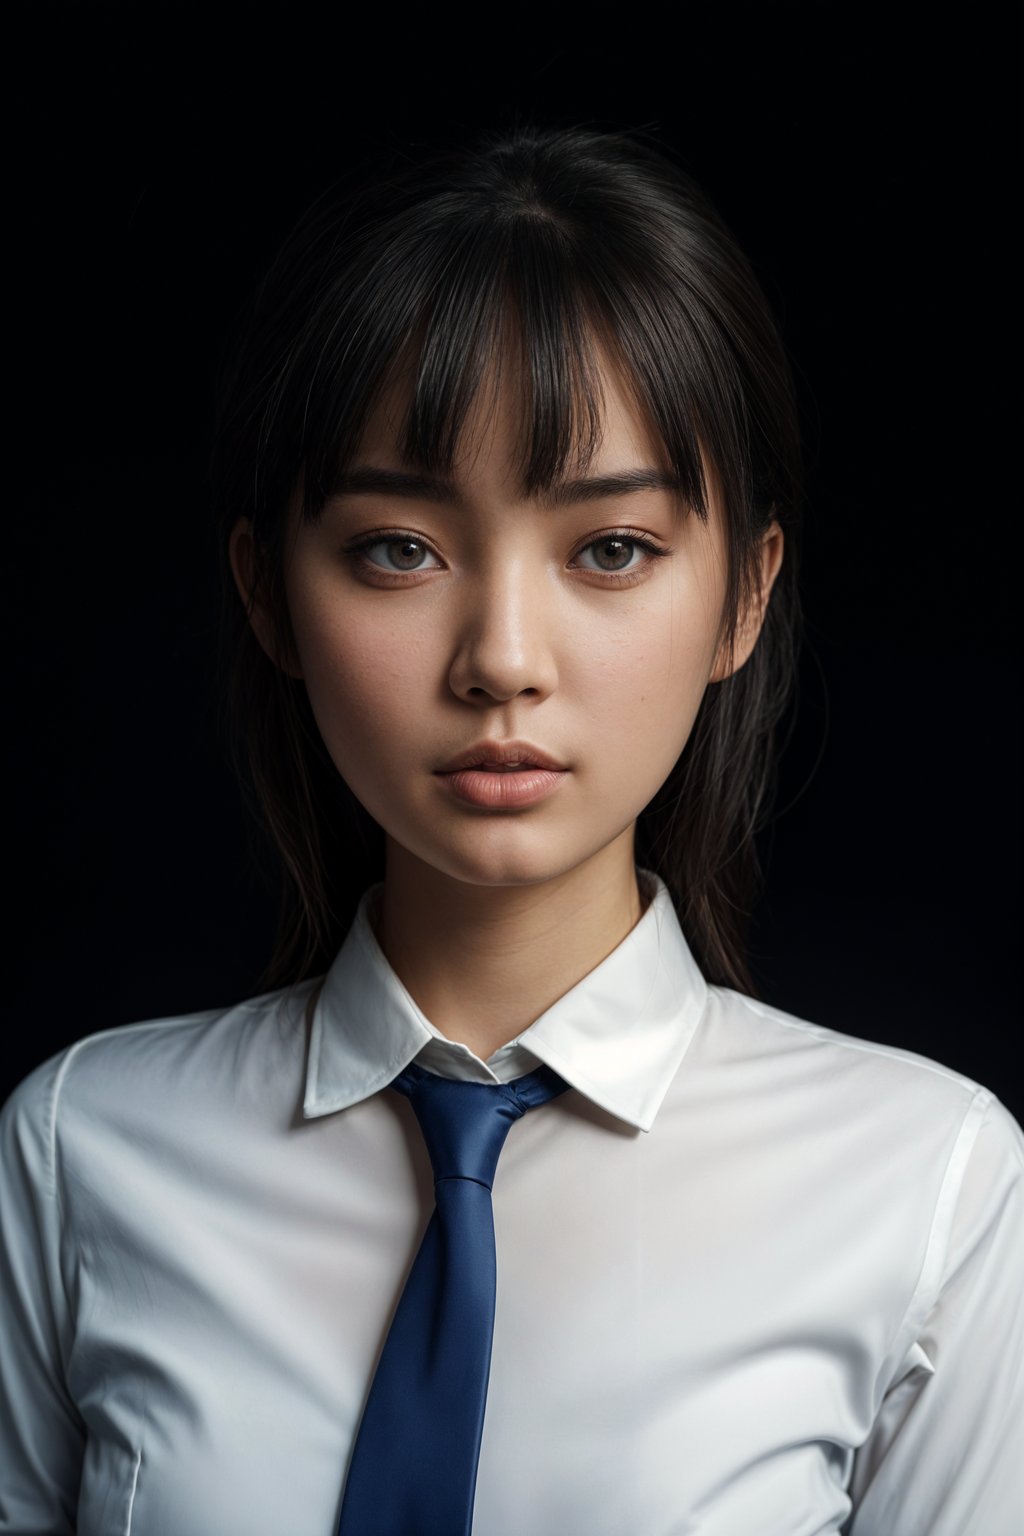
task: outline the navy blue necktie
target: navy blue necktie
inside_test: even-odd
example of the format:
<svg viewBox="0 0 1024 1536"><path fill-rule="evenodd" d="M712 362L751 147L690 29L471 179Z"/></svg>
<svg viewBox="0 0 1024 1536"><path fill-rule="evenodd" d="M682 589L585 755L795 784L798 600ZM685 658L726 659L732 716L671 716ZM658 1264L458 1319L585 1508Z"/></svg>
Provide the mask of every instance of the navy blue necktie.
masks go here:
<svg viewBox="0 0 1024 1536"><path fill-rule="evenodd" d="M390 1085L409 1097L423 1133L434 1172L436 1205L409 1274L379 1360L354 1445L343 1500L337 1536L470 1536L489 1374L496 1298L496 1262L491 1189L499 1155L512 1124L530 1109L564 1092L570 1086L547 1065L508 1084L485 1084L444 1078L412 1063Z"/></svg>

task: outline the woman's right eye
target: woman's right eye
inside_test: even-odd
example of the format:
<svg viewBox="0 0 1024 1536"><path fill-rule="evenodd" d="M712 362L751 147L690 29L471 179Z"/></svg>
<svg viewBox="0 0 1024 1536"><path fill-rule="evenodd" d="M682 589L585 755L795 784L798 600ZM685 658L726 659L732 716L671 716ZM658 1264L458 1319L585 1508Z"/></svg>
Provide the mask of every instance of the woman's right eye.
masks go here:
<svg viewBox="0 0 1024 1536"><path fill-rule="evenodd" d="M385 575L399 576L403 573L414 573L425 568L422 562L425 555L429 556L431 552L423 540L410 535L399 533L378 533L363 539L349 549L348 554L358 563L369 566L375 571ZM381 548L388 550L390 565L370 558L369 551Z"/></svg>

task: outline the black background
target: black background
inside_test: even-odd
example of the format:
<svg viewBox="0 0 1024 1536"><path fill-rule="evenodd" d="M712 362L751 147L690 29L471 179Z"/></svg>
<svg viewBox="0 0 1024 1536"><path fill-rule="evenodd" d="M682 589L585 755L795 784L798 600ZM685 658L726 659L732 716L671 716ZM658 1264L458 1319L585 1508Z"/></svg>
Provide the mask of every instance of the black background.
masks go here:
<svg viewBox="0 0 1024 1536"><path fill-rule="evenodd" d="M753 965L765 999L824 1025L921 1052L988 1085L1022 1118L1016 974L1019 746L1015 690L1017 476L1006 449L1018 422L1010 407L1018 348L1009 269L1016 166L1015 37L997 9L941 14L930 6L762 5L542 12L498 7L456 12L150 5L35 5L5 12L14 125L9 138L7 380L12 406L4 527L15 558L9 569L8 899L4 1093L35 1063L85 1033L144 1018L226 1005L252 993L273 933L273 898L254 875L240 801L220 749L213 678L219 610L217 555L204 483L217 364L246 291L306 201L376 143L464 136L520 118L654 130L704 185L747 251L780 317L799 382L809 467L803 591L808 623L797 728L783 762L779 818L765 840L769 891L757 914Z"/></svg>

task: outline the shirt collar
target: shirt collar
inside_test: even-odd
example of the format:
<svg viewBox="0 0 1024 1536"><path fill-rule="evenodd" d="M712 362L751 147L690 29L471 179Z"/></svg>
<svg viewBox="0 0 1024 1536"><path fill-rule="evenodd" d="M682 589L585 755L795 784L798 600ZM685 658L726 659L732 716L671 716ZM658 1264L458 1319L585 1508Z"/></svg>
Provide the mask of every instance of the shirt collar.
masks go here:
<svg viewBox="0 0 1024 1536"><path fill-rule="evenodd" d="M637 870L652 896L641 918L617 948L514 1039L483 1063L465 1044L448 1040L424 1015L385 957L369 920L383 888L382 882L365 890L344 943L324 979L314 1007L302 1114L308 1119L347 1108L385 1087L413 1060L444 1076L484 1082L506 1082L545 1063L599 1106L645 1132L649 1131L704 1011L708 989L684 938L670 893L656 872Z"/></svg>

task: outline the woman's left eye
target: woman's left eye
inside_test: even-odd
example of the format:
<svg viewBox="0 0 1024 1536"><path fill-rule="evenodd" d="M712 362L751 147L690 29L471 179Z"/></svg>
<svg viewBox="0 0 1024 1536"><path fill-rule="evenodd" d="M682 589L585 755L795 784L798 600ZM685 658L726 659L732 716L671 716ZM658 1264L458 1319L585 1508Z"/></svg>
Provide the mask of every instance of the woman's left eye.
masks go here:
<svg viewBox="0 0 1024 1536"><path fill-rule="evenodd" d="M651 557L657 557L667 553L643 535L624 532L604 535L583 547L578 554L583 555L592 550L600 552L602 558L607 557L612 563L608 565L599 564L595 567L589 567L607 575L633 574L646 567ZM645 558L637 562L631 562L631 554L643 550Z"/></svg>

